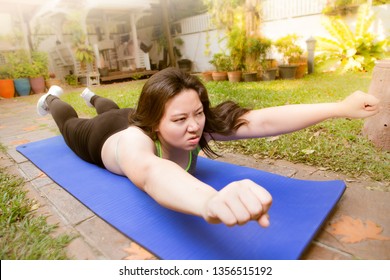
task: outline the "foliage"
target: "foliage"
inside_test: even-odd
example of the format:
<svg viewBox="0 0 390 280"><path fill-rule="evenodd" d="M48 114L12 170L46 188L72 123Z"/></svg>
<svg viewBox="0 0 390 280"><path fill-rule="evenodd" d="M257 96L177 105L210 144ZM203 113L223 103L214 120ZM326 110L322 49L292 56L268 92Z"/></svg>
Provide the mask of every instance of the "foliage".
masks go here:
<svg viewBox="0 0 390 280"><path fill-rule="evenodd" d="M69 74L64 77L67 84L73 86L77 86L78 84L78 77L76 75L72 74Z"/></svg>
<svg viewBox="0 0 390 280"><path fill-rule="evenodd" d="M38 207L37 202L27 198L26 193L22 188L24 183L22 179L8 174L2 169L0 169L0 241L0 259L21 260L32 260L41 259L45 260L52 259L67 259L64 248L73 238L64 234L53 237L56 226L48 225L45 216L35 216L33 211Z"/></svg>
<svg viewBox="0 0 390 280"><path fill-rule="evenodd" d="M327 3L325 7L322 12L324 14L331 15L335 15L339 14L343 15L348 13L348 11L352 10L357 7L357 6L362 5L367 3L367 0L330 0L332 1L327 1ZM390 0L372 0L372 4L373 6L377 5L390 4Z"/></svg>
<svg viewBox="0 0 390 280"><path fill-rule="evenodd" d="M255 54L250 54L251 58L248 59L247 54L247 49L248 39L252 37L256 38L259 27L260 20L259 12L260 8L251 1L241 0L202 0L208 9L208 12L211 16L214 26L218 29L225 31L227 42L227 47L230 52L230 56L232 61L230 70L239 70L246 69L250 71L254 71L258 68L259 62L257 58L254 58Z"/></svg>
<svg viewBox="0 0 390 280"><path fill-rule="evenodd" d="M229 71L230 68L231 70L231 61L229 56L223 53L216 53L215 55L214 53L212 60L209 61L210 63L216 67L216 71L221 72L225 71Z"/></svg>
<svg viewBox="0 0 390 280"><path fill-rule="evenodd" d="M342 72L351 71L368 71L374 67L376 59L385 58L389 43L389 39L377 40L375 35L369 31L375 16L367 5L361 5L358 12L356 26L354 33L349 27L340 17L326 17L323 24L332 38L317 37L318 45L317 51L320 53L316 58L316 62L321 70L337 69Z"/></svg>
<svg viewBox="0 0 390 280"><path fill-rule="evenodd" d="M1 65L0 68L0 79L11 79L11 76L6 66L7 65Z"/></svg>
<svg viewBox="0 0 390 280"><path fill-rule="evenodd" d="M246 35L245 30L242 25L237 25L232 28L232 29L228 34L228 38L227 47L230 51L231 63L231 69L228 69L234 71L243 69L245 64L246 46Z"/></svg>
<svg viewBox="0 0 390 280"><path fill-rule="evenodd" d="M93 62L95 58L94 53L92 46L88 42L88 40L86 32L82 26L81 14L77 12L73 12L67 16L64 26L65 31L71 34L72 41L72 45L75 51L75 58L83 64L88 64Z"/></svg>
<svg viewBox="0 0 390 280"><path fill-rule="evenodd" d="M7 53L5 56L7 61L6 66L9 75L12 79L27 78L31 76L33 72L32 63L29 53L25 50L18 50L16 51Z"/></svg>
<svg viewBox="0 0 390 280"><path fill-rule="evenodd" d="M31 54L32 66L31 76L29 77L38 77L43 76L45 79L48 78L48 56L46 52L33 51Z"/></svg>
<svg viewBox="0 0 390 280"><path fill-rule="evenodd" d="M298 41L301 38L297 35L295 34L289 34L280 38L275 41L275 46L277 49L279 53L283 54L283 55L284 64L289 64L294 62L295 61L299 60L300 57L303 53L303 49L299 46Z"/></svg>
<svg viewBox="0 0 390 280"><path fill-rule="evenodd" d="M75 55L76 59L82 63L87 63L85 64L91 63L93 62L95 58L94 53L92 48L93 47L88 44L80 42L79 43L75 45Z"/></svg>
<svg viewBox="0 0 390 280"><path fill-rule="evenodd" d="M221 29L231 31L235 25L238 19L237 14L242 14L242 8L245 4L245 0L203 0L204 4L207 6L208 12L211 15L213 23L217 29Z"/></svg>
<svg viewBox="0 0 390 280"><path fill-rule="evenodd" d="M247 70L251 71L255 71L258 70L259 66L261 65L263 69L266 68L266 59L267 53L270 49L272 45L272 41L269 39L264 37L256 36L251 36L253 37L248 37L246 43L246 64Z"/></svg>
<svg viewBox="0 0 390 280"><path fill-rule="evenodd" d="M4 69L3 75L13 79L34 77L38 77L42 76L46 78L48 77L48 57L46 52L33 51L30 57L30 53L25 50L17 50L19 51L10 52L5 55L7 63L5 64Z"/></svg>

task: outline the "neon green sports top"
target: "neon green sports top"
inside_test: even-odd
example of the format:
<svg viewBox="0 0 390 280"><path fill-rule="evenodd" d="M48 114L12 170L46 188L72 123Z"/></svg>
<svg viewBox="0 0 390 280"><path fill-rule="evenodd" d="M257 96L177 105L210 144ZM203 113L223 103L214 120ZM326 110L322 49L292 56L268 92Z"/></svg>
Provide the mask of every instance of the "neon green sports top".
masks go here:
<svg viewBox="0 0 390 280"><path fill-rule="evenodd" d="M195 174L198 155L201 149L198 145L195 149L189 152L189 159L187 167L185 169L188 173L193 174ZM161 144L159 140L156 140L155 143L158 157L162 158L162 151Z"/></svg>

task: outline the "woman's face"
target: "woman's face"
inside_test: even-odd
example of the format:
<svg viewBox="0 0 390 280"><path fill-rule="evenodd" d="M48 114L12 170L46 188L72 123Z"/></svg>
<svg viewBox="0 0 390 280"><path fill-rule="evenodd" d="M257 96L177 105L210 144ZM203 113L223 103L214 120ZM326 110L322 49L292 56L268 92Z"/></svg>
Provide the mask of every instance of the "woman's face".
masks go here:
<svg viewBox="0 0 390 280"><path fill-rule="evenodd" d="M197 92L192 89L186 89L176 95L166 103L163 116L156 131L159 139L162 144L169 148L185 150L192 150L196 148L202 135L205 123L205 116L203 110L203 106Z"/></svg>

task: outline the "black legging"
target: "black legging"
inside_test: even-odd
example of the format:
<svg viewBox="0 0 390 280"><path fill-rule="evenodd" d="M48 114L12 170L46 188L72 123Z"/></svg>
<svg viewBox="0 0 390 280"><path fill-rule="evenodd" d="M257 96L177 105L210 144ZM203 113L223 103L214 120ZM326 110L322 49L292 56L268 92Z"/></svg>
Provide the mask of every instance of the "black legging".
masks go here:
<svg viewBox="0 0 390 280"><path fill-rule="evenodd" d="M86 161L97 165L104 168L103 162L101 156L101 150L105 141L112 135L117 132L125 129L129 126L128 115L134 109L128 108L120 109L115 102L106 98L95 95L91 98L91 103L97 111L98 115L90 119L83 118L79 118L75 110L67 103L52 95L49 95L46 100L50 111L67 145L81 158Z"/></svg>

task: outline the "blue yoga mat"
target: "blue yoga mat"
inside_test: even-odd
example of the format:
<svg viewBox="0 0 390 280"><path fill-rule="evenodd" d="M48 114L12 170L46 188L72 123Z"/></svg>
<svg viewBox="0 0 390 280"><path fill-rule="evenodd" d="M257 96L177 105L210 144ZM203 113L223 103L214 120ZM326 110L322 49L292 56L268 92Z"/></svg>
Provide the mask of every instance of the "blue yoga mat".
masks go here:
<svg viewBox="0 0 390 280"><path fill-rule="evenodd" d="M345 189L344 181L309 181L293 179L254 169L202 158L199 158L196 177L217 189L222 188L230 182L246 178L250 179L266 188L273 197L273 204L269 213L271 218L271 226L265 229L260 227L256 222L251 222L243 226L229 227L221 224L217 225L208 224L201 218L179 213L163 208L124 177L115 175L103 169L79 159L66 145L60 136L18 146L17 150L30 160L54 181L70 193L95 213L114 227L162 259L218 260L233 259L239 260L250 259L289 260L299 258L310 243L330 212L342 195Z"/></svg>

